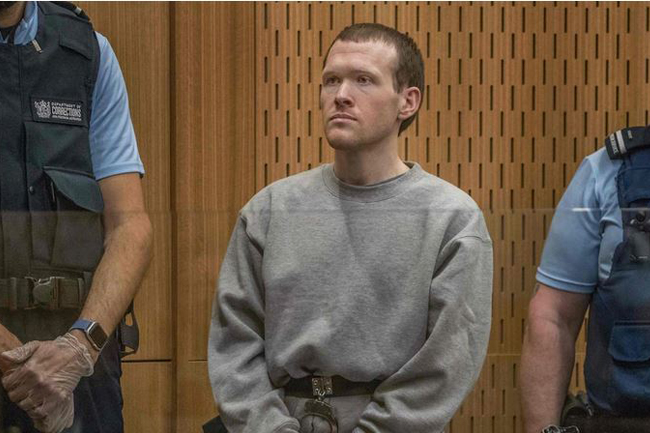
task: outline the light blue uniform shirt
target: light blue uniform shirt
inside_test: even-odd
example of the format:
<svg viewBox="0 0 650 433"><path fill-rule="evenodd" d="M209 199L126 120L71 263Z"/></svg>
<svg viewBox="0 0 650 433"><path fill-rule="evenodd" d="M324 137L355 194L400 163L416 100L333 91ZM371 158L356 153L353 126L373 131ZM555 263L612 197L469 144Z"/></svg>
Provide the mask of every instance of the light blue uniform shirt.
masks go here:
<svg viewBox="0 0 650 433"><path fill-rule="evenodd" d="M129 111L128 97L124 80L119 64L110 44L106 38L97 32L100 54L99 70L93 94L92 113L89 130L90 134L90 150L94 173L97 180L113 175L134 172L144 174L144 168L138 152L137 144ZM36 2L30 1L26 5L24 16L15 31L14 40L15 45L24 45L30 43L35 38L38 28L38 16ZM0 36L0 44L8 41Z"/></svg>
<svg viewBox="0 0 650 433"><path fill-rule="evenodd" d="M546 240L540 265L536 277L539 282L553 288L574 292L589 294L600 284L608 278L611 270L614 251L623 238L621 213L618 203L616 176L621 165L621 160L611 161L604 147L584 159L559 203L552 221L550 232Z"/></svg>

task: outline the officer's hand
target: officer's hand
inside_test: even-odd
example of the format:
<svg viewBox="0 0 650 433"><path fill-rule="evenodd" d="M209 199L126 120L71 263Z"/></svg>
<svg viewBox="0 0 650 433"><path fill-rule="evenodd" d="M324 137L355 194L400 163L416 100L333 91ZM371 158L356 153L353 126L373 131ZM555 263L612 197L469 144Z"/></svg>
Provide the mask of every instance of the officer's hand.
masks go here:
<svg viewBox="0 0 650 433"><path fill-rule="evenodd" d="M12 333L5 328L4 326L0 325L0 353L22 346L22 342ZM0 371L5 372L9 370L13 365L0 358Z"/></svg>
<svg viewBox="0 0 650 433"><path fill-rule="evenodd" d="M45 432L58 432L72 425L74 415L72 394L82 376L90 376L93 372L93 361L88 349L71 334L67 333L53 341L31 342L14 350L0 354L0 359L21 365L7 372L1 380L10 399L26 412L34 420L36 428Z"/></svg>
<svg viewBox="0 0 650 433"><path fill-rule="evenodd" d="M26 412L32 420L35 428L42 433L59 433L72 426L74 419L74 398L71 394L65 401L48 414L44 414L43 406L37 406L32 409L27 409ZM31 403L31 400L27 400Z"/></svg>

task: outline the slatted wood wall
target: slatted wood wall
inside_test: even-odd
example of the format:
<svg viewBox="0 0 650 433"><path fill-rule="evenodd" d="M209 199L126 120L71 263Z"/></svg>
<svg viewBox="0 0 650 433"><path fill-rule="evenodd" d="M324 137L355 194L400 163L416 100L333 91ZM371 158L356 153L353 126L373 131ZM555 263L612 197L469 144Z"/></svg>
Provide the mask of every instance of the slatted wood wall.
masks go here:
<svg viewBox="0 0 650 433"><path fill-rule="evenodd" d="M419 118L400 139L400 154L467 191L483 209L494 241L495 263L493 327L488 356L479 382L447 430L451 433L522 433L518 389L519 358L528 302L534 285L534 276L554 208L582 158L600 147L606 134L624 126L648 124L650 6L643 3L406 3L227 3L85 4L99 30L109 37L119 57L129 89L133 117L147 171L144 184L156 231L156 258L137 303L145 330L143 352L125 365L125 405L129 431L197 432L214 411L206 370L206 340L211 303L218 271L238 209L258 190L273 181L332 160L333 154L324 138L318 108L318 88L323 57L331 40L344 26L361 21L381 22L413 36L425 56L427 90ZM573 387L583 386L580 372L572 380ZM582 353L575 362L578 373L582 367ZM584 337L577 347L583 353Z"/></svg>

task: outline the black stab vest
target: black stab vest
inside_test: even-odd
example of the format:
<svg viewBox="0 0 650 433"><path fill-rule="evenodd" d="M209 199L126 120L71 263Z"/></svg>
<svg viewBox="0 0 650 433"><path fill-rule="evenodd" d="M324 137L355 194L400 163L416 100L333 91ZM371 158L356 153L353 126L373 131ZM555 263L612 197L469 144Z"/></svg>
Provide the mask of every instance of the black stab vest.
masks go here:
<svg viewBox="0 0 650 433"><path fill-rule="evenodd" d="M591 300L585 368L585 378L590 401L599 409L621 416L648 416L650 407L650 127L634 127L617 131L605 141L610 158L623 160L616 177L619 204L623 227L623 239L616 248L609 278L597 287Z"/></svg>
<svg viewBox="0 0 650 433"><path fill-rule="evenodd" d="M89 130L93 91L97 77L100 56L98 43L90 21L63 7L51 3L37 2L38 30L33 42L20 46L0 44L0 278L18 277L77 276L94 271L103 253L103 229L101 221L103 202L100 188L94 177L89 148Z"/></svg>

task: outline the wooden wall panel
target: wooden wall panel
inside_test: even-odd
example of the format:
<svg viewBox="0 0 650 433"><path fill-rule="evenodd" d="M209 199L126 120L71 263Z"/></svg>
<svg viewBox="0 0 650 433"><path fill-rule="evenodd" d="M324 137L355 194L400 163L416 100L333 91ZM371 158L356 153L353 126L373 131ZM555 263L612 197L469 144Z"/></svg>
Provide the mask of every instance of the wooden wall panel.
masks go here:
<svg viewBox="0 0 650 433"><path fill-rule="evenodd" d="M131 113L140 152L146 171L143 181L146 205L154 228L154 258L135 302L137 315L141 330L141 349L137 355L127 358L128 361L152 359L157 360L172 358L171 271L170 106L170 70L169 43L170 27L169 6L165 3L98 2L80 3L92 20L96 30L108 38L121 66L128 92Z"/></svg>
<svg viewBox="0 0 650 433"><path fill-rule="evenodd" d="M123 388L125 428L125 433L162 432L174 432L172 423L174 407L172 403L173 369L171 362L130 362L123 364L123 382L131 384L137 383L137 386L127 386Z"/></svg>
<svg viewBox="0 0 650 433"><path fill-rule="evenodd" d="M216 413L205 370L209 321L218 272L239 210L254 193L254 133L256 126L254 115L254 8L253 4L205 3L178 3L173 5L175 41L174 53L175 69L173 112L175 121L174 189L175 193L175 249L177 324L177 431L194 431Z"/></svg>
<svg viewBox="0 0 650 433"><path fill-rule="evenodd" d="M187 361L179 364L178 369L178 384L185 390L179 390L179 395L177 407L177 415L176 432L201 432L201 426L218 414L208 376L207 361Z"/></svg>
<svg viewBox="0 0 650 433"><path fill-rule="evenodd" d="M253 50L245 44L253 40L253 6L224 3L196 4L174 4L177 41L175 49L176 63L174 105L176 124L175 174L176 212L178 218L176 259L178 268L177 295L179 323L178 349L181 359L206 360L207 329L218 272L238 211L253 194L253 134L255 123L253 116L254 97L253 64Z"/></svg>

